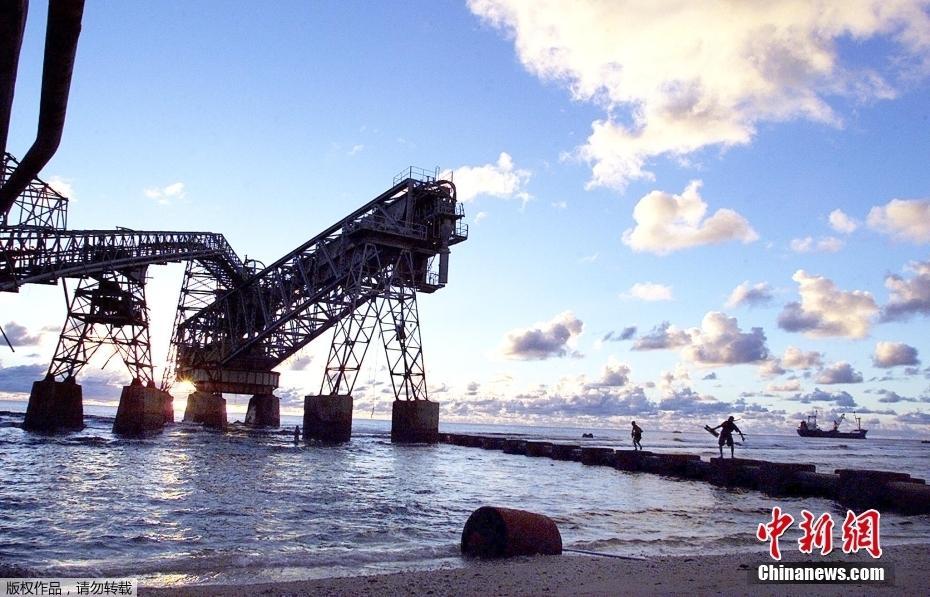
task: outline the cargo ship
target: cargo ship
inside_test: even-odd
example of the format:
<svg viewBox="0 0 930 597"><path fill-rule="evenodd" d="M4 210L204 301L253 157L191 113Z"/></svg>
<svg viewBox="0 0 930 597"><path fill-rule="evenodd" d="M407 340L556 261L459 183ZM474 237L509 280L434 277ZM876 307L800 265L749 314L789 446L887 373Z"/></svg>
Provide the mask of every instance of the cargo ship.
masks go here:
<svg viewBox="0 0 930 597"><path fill-rule="evenodd" d="M855 417L857 422L857 429L847 432L839 431L839 427L846 417L844 413L838 420L834 420L833 427L831 430L824 430L817 425L817 411L815 410L813 414L807 417L806 422L802 420L796 432L802 437L836 438L849 439L865 439L868 429L861 429L861 417Z"/></svg>

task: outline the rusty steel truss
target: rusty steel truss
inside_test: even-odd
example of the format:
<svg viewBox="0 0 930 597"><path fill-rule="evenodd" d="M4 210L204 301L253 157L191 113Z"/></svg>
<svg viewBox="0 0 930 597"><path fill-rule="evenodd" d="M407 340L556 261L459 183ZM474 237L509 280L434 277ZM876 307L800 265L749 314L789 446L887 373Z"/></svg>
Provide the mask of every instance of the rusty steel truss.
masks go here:
<svg viewBox="0 0 930 597"><path fill-rule="evenodd" d="M177 360L177 375L207 392L270 393L277 387L278 375L271 369L331 328L335 330L320 394L331 395L350 394L376 327L384 342L396 399L428 400L416 302L416 292L435 292L447 282L449 246L466 240L467 230L452 182L438 180L436 174L412 168L405 171L387 191L221 296L189 317L179 317L174 339ZM181 306L190 300L182 291Z"/></svg>

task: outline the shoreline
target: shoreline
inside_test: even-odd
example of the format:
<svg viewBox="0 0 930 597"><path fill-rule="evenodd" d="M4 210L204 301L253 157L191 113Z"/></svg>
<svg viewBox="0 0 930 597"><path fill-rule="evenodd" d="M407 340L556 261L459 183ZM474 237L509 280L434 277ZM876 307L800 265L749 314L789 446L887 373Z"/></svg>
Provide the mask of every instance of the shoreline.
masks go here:
<svg viewBox="0 0 930 597"><path fill-rule="evenodd" d="M770 560L763 548L755 553L703 556L678 556L634 560L582 555L520 557L507 560L470 560L462 567L444 569L243 585L210 585L151 588L141 587L139 594L155 597L191 596L212 597L239 595L319 595L324 596L353 595L508 595L512 596L549 595L605 595L629 593L640 595L687 595L715 593L765 595L787 595L803 593L809 595L930 594L930 543L887 546L881 558L875 561L866 554L844 554L837 549L827 556L807 556L793 551L785 553L781 562ZM790 584L766 585L750 583L750 574L760 565L803 561L831 563L847 562L892 565L892 585L840 584Z"/></svg>

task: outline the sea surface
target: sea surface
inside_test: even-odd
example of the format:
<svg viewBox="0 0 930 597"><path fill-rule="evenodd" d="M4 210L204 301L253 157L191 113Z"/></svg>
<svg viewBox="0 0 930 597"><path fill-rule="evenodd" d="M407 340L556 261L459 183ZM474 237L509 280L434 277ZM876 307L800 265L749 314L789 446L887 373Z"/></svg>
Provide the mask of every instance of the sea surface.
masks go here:
<svg viewBox="0 0 930 597"><path fill-rule="evenodd" d="M226 434L177 423L146 439L121 439L110 433L115 408L85 406L86 430L54 435L28 434L21 429L25 402L0 402L0 564L22 565L55 577L135 576L152 585L260 582L469 565L459 554L460 533L470 513L482 505L513 507L546 514L556 520L566 548L642 557L664 554L699 554L756 551L763 557L766 548L755 539L755 530L776 504L799 519L801 509L833 513L838 530L845 512L829 500L772 498L759 493L564 462L447 445L403 446L390 444L389 422L356 418L351 442L340 446L294 445L291 432L300 419L283 415L282 431L256 432L234 424ZM852 467L902 471L926 479L930 470L930 445L916 440L880 439L836 441L781 435L749 435L737 456L814 463L820 472ZM627 429L618 430L441 424L441 430L569 440L595 446L630 447ZM646 450L716 455L715 439L705 432L654 432L647 428L643 440ZM901 516L885 512L880 522L883 545L925 542L930 534L930 516ZM798 535L794 527L782 540L782 550L791 549ZM582 432L593 432L594 439L581 440Z"/></svg>

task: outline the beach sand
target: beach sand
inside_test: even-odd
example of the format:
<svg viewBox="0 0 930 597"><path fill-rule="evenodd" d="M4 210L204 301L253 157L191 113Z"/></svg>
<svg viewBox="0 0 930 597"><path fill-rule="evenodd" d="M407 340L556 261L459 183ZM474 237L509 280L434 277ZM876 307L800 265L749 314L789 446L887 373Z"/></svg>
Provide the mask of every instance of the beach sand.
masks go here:
<svg viewBox="0 0 930 597"><path fill-rule="evenodd" d="M885 547L883 556L877 561L864 554L847 555L838 550L827 556L808 557L783 547L783 562L799 561L879 563L893 566L894 586L793 584L771 585L750 584L749 574L761 564L774 562L764 552L718 556L670 557L636 561L604 557L575 555L526 557L494 561L470 561L462 568L238 586L193 586L174 588L142 589L139 594L149 596L306 595L325 596L348 595L419 595L442 596L465 595L537 596L544 595L703 595L712 594L735 595L870 595L875 594L930 595L930 544Z"/></svg>

